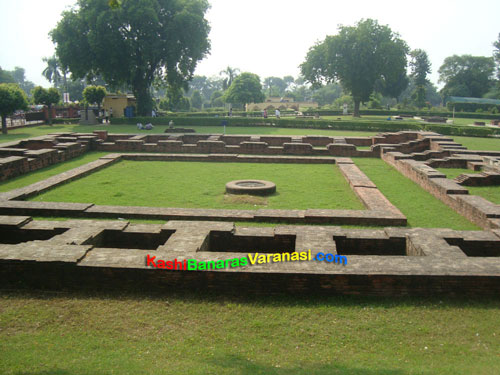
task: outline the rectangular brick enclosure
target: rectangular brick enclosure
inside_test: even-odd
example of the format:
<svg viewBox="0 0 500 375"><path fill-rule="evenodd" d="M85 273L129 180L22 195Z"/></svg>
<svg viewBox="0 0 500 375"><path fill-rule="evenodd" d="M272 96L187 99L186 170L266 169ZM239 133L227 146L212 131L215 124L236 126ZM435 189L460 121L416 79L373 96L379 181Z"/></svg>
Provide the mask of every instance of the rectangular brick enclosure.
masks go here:
<svg viewBox="0 0 500 375"><path fill-rule="evenodd" d="M0 285L5 288L27 287L31 288L107 290L111 288L143 291L200 290L240 294L301 293L371 295L500 295L500 206L482 197L470 194L468 186L498 186L500 173L500 151L468 150L451 139L432 132L383 133L372 137L279 136L200 134L111 134L105 131L90 133L59 133L0 145L0 182L65 161L93 150L108 151L108 155L87 164L22 188L0 193ZM80 203L36 202L27 199L110 166L121 160L169 162L184 161L231 163L335 164L365 208L361 210L308 209L300 210L257 209L253 210L119 206ZM458 231L447 229L408 228L406 218L349 158L362 156L380 158L462 215L481 227L483 231ZM246 257L250 254L292 254L310 250L312 258L320 252L346 257L348 264L342 265L321 261L273 262L201 271L156 269L146 264L147 255L169 262L193 259L199 262L222 261ZM435 168L463 168L481 172L474 175L464 174L453 180ZM131 224L130 219L162 219L163 224ZM235 222L253 222L278 223L273 226L235 226ZM68 221L33 220L33 217L68 217ZM376 226L380 229L351 229L339 225Z"/></svg>

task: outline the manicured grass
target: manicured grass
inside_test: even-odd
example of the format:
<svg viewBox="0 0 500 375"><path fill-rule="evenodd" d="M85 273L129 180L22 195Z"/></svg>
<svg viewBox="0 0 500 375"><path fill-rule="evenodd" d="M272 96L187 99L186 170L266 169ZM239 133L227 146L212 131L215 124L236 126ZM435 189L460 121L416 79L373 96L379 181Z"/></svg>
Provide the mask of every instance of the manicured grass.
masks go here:
<svg viewBox="0 0 500 375"><path fill-rule="evenodd" d="M448 179L454 179L460 175L463 174L474 174L481 173L481 171L476 171L468 169L460 168L437 168L438 171L444 174L445 174Z"/></svg>
<svg viewBox="0 0 500 375"><path fill-rule="evenodd" d="M54 165L23 175L14 178L4 182L0 182L0 192L9 191L18 188L23 187L50 177L77 167L88 163L108 154L108 152L88 152L88 153L70 160L66 162Z"/></svg>
<svg viewBox="0 0 500 375"><path fill-rule="evenodd" d="M401 174L394 168L380 159L368 158L353 158L356 164L377 186L380 190L408 219L408 225L413 227L436 228L448 228L458 230L479 230L480 228L473 224L436 198L424 190L418 185Z"/></svg>
<svg viewBox="0 0 500 375"><path fill-rule="evenodd" d="M468 137L452 136L454 141L461 144L466 147L470 150L481 150L496 151L500 151L500 138L486 138L472 137Z"/></svg>
<svg viewBox="0 0 500 375"><path fill-rule="evenodd" d="M211 374L320 375L343 374L351 375L442 374L446 375L495 374L500 367L498 349L500 345L499 300L402 299L370 298L263 297L255 298L205 296L168 294L163 296L58 294L40 293L0 292L0 374L84 375L99 374Z"/></svg>
<svg viewBox="0 0 500 375"><path fill-rule="evenodd" d="M467 187L469 190L469 194L473 195L477 195L482 197L496 204L500 204L500 186L490 186L478 187L470 186L472 187Z"/></svg>
<svg viewBox="0 0 500 375"><path fill-rule="evenodd" d="M34 198L38 201L77 202L108 205L145 206L199 208L257 209L263 208L284 209L330 208L335 209L365 209L362 204L351 189L336 165L272 164L238 163L168 162L151 162L123 161L78 180L51 190ZM230 181L240 179L257 179L273 181L277 186L277 193L266 198L256 198L245 196L225 196L225 184Z"/></svg>
<svg viewBox="0 0 500 375"><path fill-rule="evenodd" d="M477 195L482 197L496 204L500 204L500 186L483 186L479 187L473 186L465 186L469 191L469 195ZM481 171L474 171L467 169L443 168L439 168L438 170L446 175L448 179L453 179L457 177L461 174L468 174L481 173Z"/></svg>

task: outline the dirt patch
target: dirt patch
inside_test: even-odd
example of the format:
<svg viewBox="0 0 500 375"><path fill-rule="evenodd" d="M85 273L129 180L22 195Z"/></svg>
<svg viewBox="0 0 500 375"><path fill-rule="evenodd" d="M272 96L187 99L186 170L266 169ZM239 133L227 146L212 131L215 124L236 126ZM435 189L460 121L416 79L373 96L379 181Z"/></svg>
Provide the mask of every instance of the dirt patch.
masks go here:
<svg viewBox="0 0 500 375"><path fill-rule="evenodd" d="M225 194L223 199L224 203L237 204L250 204L254 205L267 206L268 203L267 198L263 197L248 195L241 195Z"/></svg>

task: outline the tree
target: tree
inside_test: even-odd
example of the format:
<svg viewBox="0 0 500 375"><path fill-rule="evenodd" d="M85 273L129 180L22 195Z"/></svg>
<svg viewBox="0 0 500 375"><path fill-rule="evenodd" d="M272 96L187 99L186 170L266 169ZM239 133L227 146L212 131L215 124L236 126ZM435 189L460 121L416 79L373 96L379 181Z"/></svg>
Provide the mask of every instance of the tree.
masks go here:
<svg viewBox="0 0 500 375"><path fill-rule="evenodd" d="M332 104L334 101L342 95L342 88L337 84L327 84L315 91L312 98L316 102L321 106Z"/></svg>
<svg viewBox="0 0 500 375"><path fill-rule="evenodd" d="M200 109L202 108L203 101L199 90L195 90L191 98L191 104L193 108Z"/></svg>
<svg viewBox="0 0 500 375"><path fill-rule="evenodd" d="M63 17L51 34L52 39L56 46L56 53L61 63L70 70L74 78L82 78L86 76L102 76L107 83L115 87L124 84L130 85L137 100L137 111L140 116L150 114L153 107L151 92L151 86L154 80L160 80L169 86L179 88L186 85L187 81L192 78L198 61L208 53L210 46L208 35L210 28L204 16L209 6L207 0L146 0L140 1L130 0L114 1L116 6L111 6L109 0L78 0L78 6L63 13Z"/></svg>
<svg viewBox="0 0 500 375"><path fill-rule="evenodd" d="M426 87L429 82L427 75L431 73L431 64L425 51L420 49L416 49L410 53L411 59L410 64L411 72L411 76L413 79L416 87L413 93L414 99L415 97L415 102L418 108L424 108L426 101Z"/></svg>
<svg viewBox="0 0 500 375"><path fill-rule="evenodd" d="M10 83L2 83L0 86L0 115L2 119L2 134L7 134L7 117L13 114L17 110L27 110L28 105L25 93L22 91L18 85Z"/></svg>
<svg viewBox="0 0 500 375"><path fill-rule="evenodd" d="M17 83L21 89L22 89L25 93L29 98L31 95L31 91L35 86L33 82L29 81L26 80L25 75L25 69L17 66L11 71L6 72L9 73L12 77L14 81L14 83Z"/></svg>
<svg viewBox="0 0 500 375"><path fill-rule="evenodd" d="M390 82L394 82L406 71L408 47L404 41L387 26L379 25L377 21L370 19L359 21L355 26L340 26L338 35L328 36L321 42L310 48L305 61L300 66L302 75L315 86L319 86L325 82L329 83L338 80L341 84L345 92L351 93L354 100L354 116L359 117L359 111L360 103L368 101L378 78Z"/></svg>
<svg viewBox="0 0 500 375"><path fill-rule="evenodd" d="M225 101L229 103L236 103L241 104L252 103L259 103L265 101L265 96L262 92L262 87L259 76L255 74L251 73L245 72L235 78L225 95Z"/></svg>
<svg viewBox="0 0 500 375"><path fill-rule="evenodd" d="M287 84L282 78L278 77L268 77L264 79L264 90L266 90L268 96L283 96L287 87Z"/></svg>
<svg viewBox="0 0 500 375"><path fill-rule="evenodd" d="M498 39L498 40L493 43L493 44L495 48L493 56L496 62L497 66L497 78L500 82L500 33Z"/></svg>
<svg viewBox="0 0 500 375"><path fill-rule="evenodd" d="M221 91L214 91L211 96L210 98L211 106L214 107L223 107L224 105L224 99L223 92Z"/></svg>
<svg viewBox="0 0 500 375"><path fill-rule="evenodd" d="M82 94L87 103L91 104L95 103L98 107L98 111L100 112L102 102L105 97L107 93L105 88L102 86L88 86L83 90Z"/></svg>
<svg viewBox="0 0 500 375"><path fill-rule="evenodd" d="M15 83L15 81L10 72L3 70L0 66L0 83Z"/></svg>
<svg viewBox="0 0 500 375"><path fill-rule="evenodd" d="M54 84L54 87L59 87L62 78L60 70L61 66L56 56L50 57L44 57L42 60L47 64L46 68L42 72L42 74L49 82Z"/></svg>
<svg viewBox="0 0 500 375"><path fill-rule="evenodd" d="M442 97L453 96L460 96L480 98L489 91L493 83L493 75L495 67L494 61L492 57L464 55L453 55L445 59L443 64L439 69L439 82L446 83L441 91Z"/></svg>
<svg viewBox="0 0 500 375"><path fill-rule="evenodd" d="M223 78L222 87L223 91L227 90L231 85L234 79L238 76L239 70L240 69L228 67L224 70L219 73L219 74L226 78Z"/></svg>
<svg viewBox="0 0 500 375"><path fill-rule="evenodd" d="M33 97L34 104L42 104L48 106L48 112L49 124L52 125L52 117L51 108L53 104L57 104L60 100L60 92L55 88L49 88L48 90L40 86L38 86L33 89L32 93Z"/></svg>

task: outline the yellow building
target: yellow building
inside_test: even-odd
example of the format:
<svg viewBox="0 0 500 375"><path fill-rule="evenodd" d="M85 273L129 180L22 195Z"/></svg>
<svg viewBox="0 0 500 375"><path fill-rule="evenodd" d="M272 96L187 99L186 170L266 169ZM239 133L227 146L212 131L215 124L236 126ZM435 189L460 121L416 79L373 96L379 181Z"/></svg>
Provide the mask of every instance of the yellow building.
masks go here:
<svg viewBox="0 0 500 375"><path fill-rule="evenodd" d="M129 106L136 106L136 100L134 96L130 94L107 94L103 101L102 108L110 113L112 113L113 117L124 117L125 108Z"/></svg>

